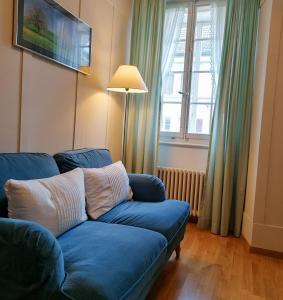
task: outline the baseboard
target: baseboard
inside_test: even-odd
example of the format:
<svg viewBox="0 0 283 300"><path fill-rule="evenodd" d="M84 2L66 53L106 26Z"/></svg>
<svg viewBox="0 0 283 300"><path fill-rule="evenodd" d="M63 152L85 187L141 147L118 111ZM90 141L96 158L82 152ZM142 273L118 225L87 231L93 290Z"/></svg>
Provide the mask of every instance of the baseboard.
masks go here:
<svg viewBox="0 0 283 300"><path fill-rule="evenodd" d="M270 250L270 251L274 252L283 253L283 227L265 224L257 223L253 223L253 229L251 246L255 248L264 249Z"/></svg>
<svg viewBox="0 0 283 300"><path fill-rule="evenodd" d="M249 251L252 253L258 254L265 255L281 259L283 259L283 252L280 252L267 249L260 248L249 246Z"/></svg>
<svg viewBox="0 0 283 300"><path fill-rule="evenodd" d="M245 244L246 249L251 253L257 254L264 255L281 259L283 259L283 252L280 252L267 249L250 246L250 245L245 236L243 234L241 237L243 240Z"/></svg>
<svg viewBox="0 0 283 300"><path fill-rule="evenodd" d="M250 252L269 256L279 258L283 258L283 227L257 223L252 223L249 217L244 214L242 236L248 246Z"/></svg>

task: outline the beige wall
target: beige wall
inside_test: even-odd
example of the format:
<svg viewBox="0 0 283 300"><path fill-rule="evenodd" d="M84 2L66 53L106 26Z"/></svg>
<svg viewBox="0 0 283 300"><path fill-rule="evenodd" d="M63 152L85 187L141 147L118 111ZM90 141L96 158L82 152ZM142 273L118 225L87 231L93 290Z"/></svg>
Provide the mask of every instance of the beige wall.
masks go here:
<svg viewBox="0 0 283 300"><path fill-rule="evenodd" d="M202 145L192 145L188 146L183 144L177 145L176 144L164 143L161 142L159 145L158 154L158 166L167 167L179 168L202 172L206 171L208 151L208 146Z"/></svg>
<svg viewBox="0 0 283 300"><path fill-rule="evenodd" d="M282 133L283 125L283 87L282 83L283 73L283 0L265 0L261 9L259 40L259 48L257 66L257 79L253 117L252 137L251 142L247 191L243 227L243 234L252 246L277 251L283 252L283 186L282 182L283 156L283 137Z"/></svg>
<svg viewBox="0 0 283 300"><path fill-rule="evenodd" d="M249 242L251 243L253 223L254 205L256 189L256 185L258 166L259 153L260 135L261 130L262 114L264 98L266 75L267 61L270 27L272 7L272 1L266 1L261 5L258 41L258 49L256 65L256 73L255 90L253 102L253 110L251 134L250 146L249 161L247 184L245 207L243 225L243 233Z"/></svg>
<svg viewBox="0 0 283 300"><path fill-rule="evenodd" d="M52 153L69 149L83 147L109 147L115 160L119 159L121 155L121 143L124 100L121 96L104 92L107 84L119 64L127 63L128 54L131 0L58 0L59 3L74 14L79 16L93 27L93 51L91 76L85 76L69 69L13 47L12 42L13 0L1 0L0 5L0 88L0 152L27 151L38 151Z"/></svg>

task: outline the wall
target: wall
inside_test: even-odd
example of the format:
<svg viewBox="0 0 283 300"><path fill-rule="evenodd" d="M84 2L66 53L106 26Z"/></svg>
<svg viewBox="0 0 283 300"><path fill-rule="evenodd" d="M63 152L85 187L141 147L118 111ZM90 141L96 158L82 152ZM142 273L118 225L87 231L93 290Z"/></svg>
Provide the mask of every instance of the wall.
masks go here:
<svg viewBox="0 0 283 300"><path fill-rule="evenodd" d="M252 125L249 158L247 185L245 205L243 225L243 233L249 242L251 244L255 196L256 190L256 183L258 167L259 153L260 136L263 107L265 89L266 73L267 66L268 44L269 39L272 5L272 1L266 1L261 5L258 41L258 49L256 65L256 73L255 90L253 102Z"/></svg>
<svg viewBox="0 0 283 300"><path fill-rule="evenodd" d="M208 151L208 146L201 146L197 145L197 146L190 145L190 146L182 144L179 145L167 143L160 143L158 153L158 166L179 168L197 171L205 172L206 170Z"/></svg>
<svg viewBox="0 0 283 300"><path fill-rule="evenodd" d="M16 48L12 46L13 0L0 1L0 64L1 68L0 77L0 152L29 151L46 152L52 154L56 152L74 148L89 147L109 147L115 161L121 157L121 138L122 134L124 101L123 97L105 92L106 86L117 67L121 64L127 63L128 57L131 0L58 0L58 3L74 14L80 17L93 27L93 53L91 70L92 76L86 76Z"/></svg>
<svg viewBox="0 0 283 300"><path fill-rule="evenodd" d="M283 190L282 179L283 157L283 139L282 135L283 121L283 87L281 82L283 77L283 0L265 0L262 5L261 12L259 39L259 53L257 69L257 81L255 97L255 107L253 113L253 121L252 140L250 150L250 156L247 192L243 225L243 234L251 246L276 251L283 252Z"/></svg>

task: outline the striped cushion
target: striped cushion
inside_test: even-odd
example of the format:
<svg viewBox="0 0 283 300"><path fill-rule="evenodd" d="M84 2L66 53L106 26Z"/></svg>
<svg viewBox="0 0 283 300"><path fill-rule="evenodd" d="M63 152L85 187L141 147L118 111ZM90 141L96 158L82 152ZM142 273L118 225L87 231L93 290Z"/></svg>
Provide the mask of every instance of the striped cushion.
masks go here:
<svg viewBox="0 0 283 300"><path fill-rule="evenodd" d="M78 168L70 172L44 179L30 180L8 180L5 185L5 189L8 199L8 213L10 218L22 219L36 222L46 227L56 236L57 236L86 220L85 201L84 176L83 171Z"/></svg>
<svg viewBox="0 0 283 300"><path fill-rule="evenodd" d="M88 215L93 219L97 219L97 218L111 209L123 201L129 199L129 179L126 171L121 161L115 163L102 168L85 168L83 169L85 177L85 184L87 211Z"/></svg>

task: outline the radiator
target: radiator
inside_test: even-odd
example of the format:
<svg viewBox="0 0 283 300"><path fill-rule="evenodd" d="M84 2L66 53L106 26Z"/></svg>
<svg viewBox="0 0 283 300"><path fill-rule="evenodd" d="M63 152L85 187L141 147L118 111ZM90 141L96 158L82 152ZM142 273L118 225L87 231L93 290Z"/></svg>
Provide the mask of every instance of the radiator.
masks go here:
<svg viewBox="0 0 283 300"><path fill-rule="evenodd" d="M183 169L172 168L164 167L158 167L158 177L165 183L167 197L170 199L176 199L185 201L189 203L191 207L191 216L199 217L199 213L200 203L203 191L205 179L205 173Z"/></svg>

